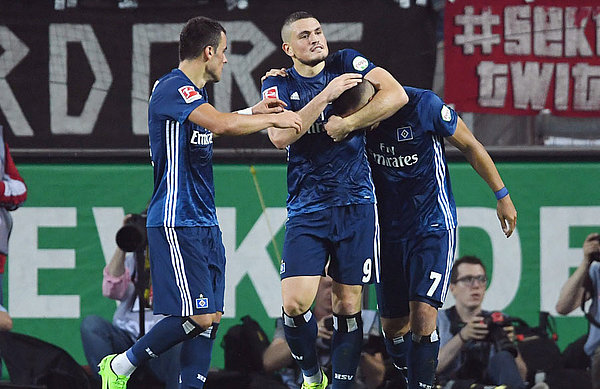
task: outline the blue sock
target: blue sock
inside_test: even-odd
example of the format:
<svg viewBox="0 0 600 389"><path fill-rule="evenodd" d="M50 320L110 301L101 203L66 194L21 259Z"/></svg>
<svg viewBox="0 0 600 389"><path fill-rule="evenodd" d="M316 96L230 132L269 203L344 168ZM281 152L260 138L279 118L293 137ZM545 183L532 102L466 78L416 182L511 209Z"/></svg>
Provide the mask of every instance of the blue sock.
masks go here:
<svg viewBox="0 0 600 389"><path fill-rule="evenodd" d="M409 332L403 336L396 337L392 339L388 339L387 337L384 337L384 342L388 353L392 359L395 367L401 372L405 380L408 381L407 357L412 343L412 336L411 332Z"/></svg>
<svg viewBox="0 0 600 389"><path fill-rule="evenodd" d="M181 378L180 389L195 388L203 388L209 370L211 359L211 354L218 323L214 323L211 327L198 336L192 339L185 340L182 345L181 354Z"/></svg>
<svg viewBox="0 0 600 389"><path fill-rule="evenodd" d="M363 337L361 313L359 312L353 315L342 315L334 314L334 328L332 340L332 388L336 389L340 388L350 388L352 385L352 380L356 372L360 359Z"/></svg>
<svg viewBox="0 0 600 389"><path fill-rule="evenodd" d="M285 336L293 357L297 362L305 376L313 376L319 372L319 366L315 346L318 332L317 323L311 311L309 310L303 314L292 317L283 312L284 330Z"/></svg>
<svg viewBox="0 0 600 389"><path fill-rule="evenodd" d="M408 355L409 389L418 389L432 387L435 375L435 371L438 363L439 339L437 328L430 336L420 336L412 333L412 344Z"/></svg>
<svg viewBox="0 0 600 389"><path fill-rule="evenodd" d="M133 365L137 366L141 363L153 357L156 357L176 344L190 337L190 330L185 328L183 323L187 323L191 319L174 316L168 316L154 325L151 330L136 342L126 353L127 356Z"/></svg>

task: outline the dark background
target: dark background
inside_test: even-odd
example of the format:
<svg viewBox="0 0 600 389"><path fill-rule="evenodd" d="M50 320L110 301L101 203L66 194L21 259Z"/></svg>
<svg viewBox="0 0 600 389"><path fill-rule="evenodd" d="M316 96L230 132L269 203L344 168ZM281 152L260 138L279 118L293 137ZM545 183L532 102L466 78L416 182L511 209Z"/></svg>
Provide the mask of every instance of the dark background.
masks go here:
<svg viewBox="0 0 600 389"><path fill-rule="evenodd" d="M133 134L131 124L132 25L138 23L183 23L193 16L203 15L222 21L251 21L279 48L252 73L258 89L260 77L270 68L291 67L291 61L281 50L280 28L284 18L300 8L314 14L322 23L341 22L362 22L364 27L362 42L330 42L330 52L346 47L357 49L377 65L386 68L403 84L427 88L431 88L435 63L435 36L437 13L429 6L413 6L403 10L392 0L364 1L349 0L311 1L263 1L251 0L248 9L228 11L224 1L140 1L137 9L119 9L116 1L85 0L78 2L76 7L54 10L54 1L14 1L0 0L0 26L5 26L29 48L28 55L5 77L34 133L34 136L15 136L0 105L0 123L4 128L5 138L17 155L24 150L43 152L47 156L86 154L124 155L132 151L148 150L148 137ZM49 99L49 27L51 23L90 24L93 29L112 72L113 80L95 126L91 135L57 135L51 133ZM94 76L80 43L69 43L67 65L68 113L73 116L80 113L94 81ZM178 65L177 44L156 43L151 46L150 77L151 82ZM218 148L241 149L263 149L272 152L274 148L263 133L248 137L220 139L215 143ZM242 109L254 103L245 101L235 85L230 99L232 109ZM228 42L230 53L243 53L249 51L248 42ZM5 51L6 40L0 40L0 62ZM213 87L208 87L209 95L213 94Z"/></svg>

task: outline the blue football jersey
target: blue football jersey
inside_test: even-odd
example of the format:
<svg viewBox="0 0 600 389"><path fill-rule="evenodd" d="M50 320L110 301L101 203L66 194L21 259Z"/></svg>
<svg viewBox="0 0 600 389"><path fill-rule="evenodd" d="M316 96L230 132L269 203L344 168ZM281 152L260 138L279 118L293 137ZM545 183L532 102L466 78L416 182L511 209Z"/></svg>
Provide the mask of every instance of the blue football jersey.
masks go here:
<svg viewBox="0 0 600 389"><path fill-rule="evenodd" d="M405 87L410 101L391 117L380 123L379 127L367 133L367 146L378 202L379 218L382 234L389 237L403 238L421 234L430 231L456 228L456 210L445 156L444 137L453 135L457 124L457 113L431 91L409 87Z"/></svg>
<svg viewBox="0 0 600 389"><path fill-rule="evenodd" d="M365 131L356 131L340 142L334 142L324 129L324 125L331 114L331 106L328 105L317 120L303 136L288 147L288 196L287 200L288 216L316 211L336 206L373 203L375 200L369 166L365 151ZM376 66L355 50L345 49L332 54L326 59L325 68L316 76L309 78L299 75L293 67L286 70L288 77L268 77L262 85L263 97L277 97L285 102L290 110L297 112L312 100L334 78L345 73L358 73L365 75Z"/></svg>
<svg viewBox="0 0 600 389"><path fill-rule="evenodd" d="M197 88L185 74L177 68L156 81L150 100L148 109L149 137L154 174L154 189L148 211L147 227L173 227L214 226L217 222L214 194L212 159L213 149L213 134L206 129L188 120L189 114L197 107L208 102L207 90Z"/></svg>

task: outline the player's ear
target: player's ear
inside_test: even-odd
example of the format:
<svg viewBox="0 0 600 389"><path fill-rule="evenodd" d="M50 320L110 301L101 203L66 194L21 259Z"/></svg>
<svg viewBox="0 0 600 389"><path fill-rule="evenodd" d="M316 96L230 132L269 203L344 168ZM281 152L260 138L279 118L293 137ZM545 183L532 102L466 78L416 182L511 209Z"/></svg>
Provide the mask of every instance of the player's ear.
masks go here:
<svg viewBox="0 0 600 389"><path fill-rule="evenodd" d="M293 51L291 47L288 42L283 42L282 45L282 49L288 56L292 57L293 55Z"/></svg>
<svg viewBox="0 0 600 389"><path fill-rule="evenodd" d="M203 51L204 55L205 56L207 60L211 58L214 54L214 50L213 46L209 45L205 47Z"/></svg>

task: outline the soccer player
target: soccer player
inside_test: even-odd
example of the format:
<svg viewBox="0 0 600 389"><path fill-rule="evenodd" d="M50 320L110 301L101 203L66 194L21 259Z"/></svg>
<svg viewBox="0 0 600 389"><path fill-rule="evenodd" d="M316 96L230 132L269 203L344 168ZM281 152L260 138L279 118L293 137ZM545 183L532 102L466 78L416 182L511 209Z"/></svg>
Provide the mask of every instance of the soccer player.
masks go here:
<svg viewBox="0 0 600 389"><path fill-rule="evenodd" d="M284 101L291 110L298 112L302 119L302 130L298 133L293 130L276 131L270 128L269 136L274 146L288 149L288 211L281 267L284 332L294 358L298 361L304 377L303 388L326 388L328 380L319 367L315 350L317 324L310 310L326 263L330 260L328 272L333 279L332 300L334 319L334 331L332 343L332 388L346 388L350 386L359 360L362 339L361 316L361 286L378 278L378 230L372 180L365 152L365 134L363 130L355 132L334 143L327 131L349 131L366 127L387 117L406 103L407 97L401 85L384 69L377 67L355 50L341 50L328 57L328 46L319 21L308 13L301 11L292 14L286 19L281 30L283 51L293 60L293 66L287 70L286 77L267 77L262 85L263 97L275 97ZM360 112L326 125L330 112L330 103L345 90L361 82L363 78L373 83L378 90L377 96Z"/></svg>
<svg viewBox="0 0 600 389"><path fill-rule="evenodd" d="M207 376L213 342L223 310L225 258L221 235L216 216L212 166L213 135L240 135L252 133L268 127L301 129L301 119L296 113L289 111L278 113L250 115L220 112L207 102L206 83L219 81L226 60L225 51L227 46L225 30L218 22L204 17L196 17L187 22L180 35L179 54L179 67L156 81L149 104L149 134L154 170L154 191L149 205L147 227L154 296L154 313L167 315L123 354L105 356L100 365L103 389L125 388L129 376L139 364L182 342L180 388L202 388ZM263 101L251 108L253 112L282 112L282 102L275 100Z"/></svg>
<svg viewBox="0 0 600 389"><path fill-rule="evenodd" d="M517 213L506 188L491 158L453 109L444 104L442 100L430 90L405 87L410 101L395 114L367 134L367 149L378 201L379 220L381 228L381 282L376 285L377 297L387 349L397 367L405 374L410 388L432 388L439 347L439 339L436 327L437 311L443 304L447 293L454 256L457 218L445 156L444 138L461 151L475 170L486 182L495 194L497 201L497 214L503 231L509 238L515 229ZM340 96L334 104L334 111L341 117L353 112L368 102L375 93L375 88L366 81Z"/></svg>

